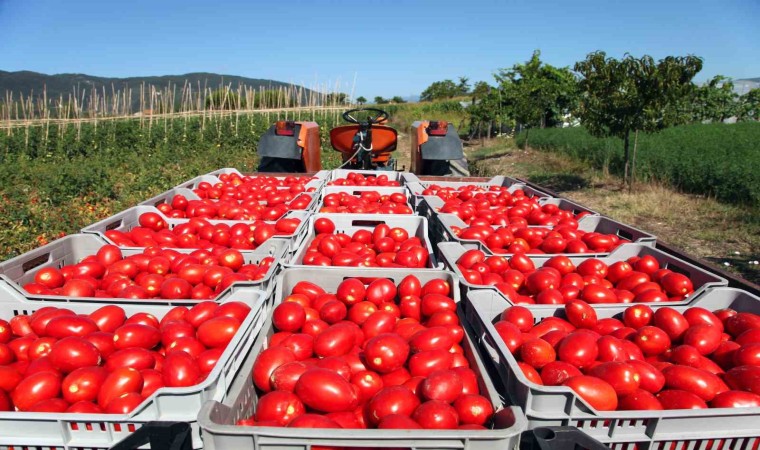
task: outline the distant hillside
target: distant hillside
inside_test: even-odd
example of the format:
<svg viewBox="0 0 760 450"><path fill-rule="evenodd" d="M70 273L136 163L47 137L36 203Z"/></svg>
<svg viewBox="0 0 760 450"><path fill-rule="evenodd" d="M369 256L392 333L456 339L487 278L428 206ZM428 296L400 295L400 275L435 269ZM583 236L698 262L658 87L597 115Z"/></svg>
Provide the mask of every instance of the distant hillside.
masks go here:
<svg viewBox="0 0 760 450"><path fill-rule="evenodd" d="M166 88L169 84L176 85L179 93L186 82L192 85L194 91L198 88L213 88L229 85L234 89L240 85L259 90L264 89L301 88L290 84L268 79L258 79L212 73L192 73L177 75L119 78L111 78L92 76L84 74L62 74L50 75L29 71L8 72L0 70L0 99L5 99L5 92L12 92L17 99L20 94L27 96L33 93L36 97L46 89L48 99L57 98L62 94L64 98L76 91L81 92L89 92L93 87L102 92L104 87L107 95L111 95L112 89L119 91L132 90L132 106L134 111L139 108L139 97L141 85L152 85L159 89ZM311 91L303 88L303 96L307 98Z"/></svg>
<svg viewBox="0 0 760 450"><path fill-rule="evenodd" d="M756 78L742 79L733 80L734 86L734 92L740 95L746 94L749 90L760 88L760 77Z"/></svg>

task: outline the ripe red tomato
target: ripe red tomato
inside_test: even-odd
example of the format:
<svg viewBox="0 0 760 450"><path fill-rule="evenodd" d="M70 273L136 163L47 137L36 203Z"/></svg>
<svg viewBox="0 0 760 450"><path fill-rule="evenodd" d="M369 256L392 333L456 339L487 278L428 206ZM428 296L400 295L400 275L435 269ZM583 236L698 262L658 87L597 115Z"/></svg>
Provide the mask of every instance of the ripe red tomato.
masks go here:
<svg viewBox="0 0 760 450"><path fill-rule="evenodd" d="M494 412L491 402L483 396L474 394L464 394L457 399L453 404L458 416L460 424L465 424L484 425L490 421Z"/></svg>
<svg viewBox="0 0 760 450"><path fill-rule="evenodd" d="M85 339L77 337L68 337L58 341L53 344L48 357L50 361L53 365L64 373L69 373L81 367L100 365L101 360L101 356L97 347Z"/></svg>
<svg viewBox="0 0 760 450"><path fill-rule="evenodd" d="M256 422L269 421L274 421L282 426L286 426L294 419L306 413L304 405L298 397L291 392L281 391L272 391L260 397L256 405L255 418Z"/></svg>
<svg viewBox="0 0 760 450"><path fill-rule="evenodd" d="M162 374L165 386L170 387L186 387L196 385L201 375L200 369L195 359L190 355L183 351L175 351L167 354L165 358Z"/></svg>
<svg viewBox="0 0 760 450"><path fill-rule="evenodd" d="M446 403L452 403L462 394L463 386L463 382L457 373L451 370L442 370L431 373L422 383L420 387L420 392L425 400L435 400L442 401Z"/></svg>
<svg viewBox="0 0 760 450"><path fill-rule="evenodd" d="M225 348L235 335L241 325L237 318L225 316L221 316L212 318L202 323L197 330L197 338L206 348Z"/></svg>
<svg viewBox="0 0 760 450"><path fill-rule="evenodd" d="M406 416L410 416L420 404L419 398L408 388L404 386L392 386L381 389L367 404L367 415L370 423L377 425L384 417L395 414Z"/></svg>
<svg viewBox="0 0 760 450"><path fill-rule="evenodd" d="M410 350L410 345L402 338L398 334L392 333L382 333L368 340L364 345L364 353L365 365L371 370L381 373L388 373L401 368L407 360Z"/></svg>
<svg viewBox="0 0 760 450"><path fill-rule="evenodd" d="M59 396L61 389L61 378L59 374L51 371L44 371L31 374L22 379L10 394L13 404L21 411L28 411L33 406L39 402L46 400L52 399Z"/></svg>
<svg viewBox="0 0 760 450"><path fill-rule="evenodd" d="M593 376L581 375L566 380L563 385L571 388L594 409L605 411L616 410L618 403L618 399L615 390L610 384L603 380Z"/></svg>
<svg viewBox="0 0 760 450"><path fill-rule="evenodd" d="M335 372L326 369L312 368L302 374L295 386L294 392L305 405L318 411L327 412L337 412L353 410L358 404L358 398L356 392L345 378Z"/></svg>
<svg viewBox="0 0 760 450"><path fill-rule="evenodd" d="M538 338L534 338L525 341L520 348L520 354L521 360L536 369L539 369L551 362L556 360L557 355L553 347L549 343L542 339Z"/></svg>
<svg viewBox="0 0 760 450"><path fill-rule="evenodd" d="M659 400L651 392L641 389L637 389L630 393L630 394L619 397L618 410L662 410L663 407Z"/></svg>
<svg viewBox="0 0 760 450"><path fill-rule="evenodd" d="M119 367L112 371L105 379L101 385L97 399L98 406L105 408L111 401L128 393L139 393L142 389L144 381L140 372L134 369L126 367Z"/></svg>
<svg viewBox="0 0 760 450"><path fill-rule="evenodd" d="M452 406L445 402L434 400L430 400L418 406L413 413L411 417L425 429L452 429L457 427L459 420L457 412Z"/></svg>
<svg viewBox="0 0 760 450"><path fill-rule="evenodd" d="M567 362L577 367L582 368L586 367L593 363L596 359L598 354L597 339L596 335L587 331L577 331L569 334L561 340L557 348L557 358L561 361Z"/></svg>
<svg viewBox="0 0 760 450"><path fill-rule="evenodd" d="M272 390L270 378L275 369L285 364L296 361L296 357L292 350L288 348L279 346L275 346L264 350L257 356L252 369L252 377L255 385L264 392L268 392Z"/></svg>

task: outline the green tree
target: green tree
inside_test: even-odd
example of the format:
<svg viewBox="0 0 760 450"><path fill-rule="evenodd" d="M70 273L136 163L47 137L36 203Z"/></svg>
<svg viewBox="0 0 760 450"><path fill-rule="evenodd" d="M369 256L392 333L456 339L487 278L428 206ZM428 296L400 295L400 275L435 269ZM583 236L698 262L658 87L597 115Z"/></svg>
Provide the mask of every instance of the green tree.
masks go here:
<svg viewBox="0 0 760 450"><path fill-rule="evenodd" d="M738 110L737 96L733 90L734 86L730 79L720 75L714 77L706 83L700 86L694 88L690 96L685 97L686 105L686 119L690 122L702 122L707 121L720 122L737 114Z"/></svg>
<svg viewBox="0 0 760 450"><path fill-rule="evenodd" d="M244 109L246 108L246 101L245 97L239 97L237 93L228 89L217 89L205 98L205 109L223 110Z"/></svg>
<svg viewBox="0 0 760 450"><path fill-rule="evenodd" d="M365 97L361 96L359 96L356 100L359 105L364 105L367 101L367 99Z"/></svg>
<svg viewBox="0 0 760 450"><path fill-rule="evenodd" d="M265 90L256 92L254 98L254 107L262 109L272 108L289 107L295 106L295 99L288 95L288 93L283 90L276 90Z"/></svg>
<svg viewBox="0 0 760 450"><path fill-rule="evenodd" d="M377 104L385 104L389 103L389 100L386 99L381 96L377 96L375 97L374 98L374 103Z"/></svg>
<svg viewBox="0 0 760 450"><path fill-rule="evenodd" d="M513 116L517 124L527 127L529 132L530 127L544 127L561 122L562 117L575 109L578 99L578 89L577 80L569 68L559 68L540 62L540 51L536 50L529 61L523 64L517 64L509 69L501 69L495 77L499 83L503 100ZM526 135L526 145L528 145L528 140Z"/></svg>
<svg viewBox="0 0 760 450"><path fill-rule="evenodd" d="M760 88L756 88L751 90L739 98L738 115L738 121L756 121L760 120Z"/></svg>
<svg viewBox="0 0 760 450"><path fill-rule="evenodd" d="M460 76L458 86L457 84L458 95L465 95L469 94L470 90L469 78L468 77Z"/></svg>
<svg viewBox="0 0 760 450"><path fill-rule="evenodd" d="M582 77L580 84L582 95L580 114L581 121L591 134L602 137L613 136L624 140L624 181L632 188L635 171L635 156L637 142L634 138L633 155L630 154L630 137L633 132L637 139L639 131L650 133L656 132L672 124L667 113L679 99L690 94L694 87L691 81L702 68L703 60L695 56L678 57L670 56L657 62L650 56L646 55L638 59L628 54L621 60L606 57L604 52L598 51L587 55L586 60L575 63L575 69Z"/></svg>
<svg viewBox="0 0 760 450"><path fill-rule="evenodd" d="M343 93L328 93L325 98L325 105L342 105L347 103L347 98L348 98L347 94Z"/></svg>
<svg viewBox="0 0 760 450"><path fill-rule="evenodd" d="M399 96L395 96L389 101L392 103L398 104L405 103L407 102L401 97Z"/></svg>
<svg viewBox="0 0 760 450"><path fill-rule="evenodd" d="M449 79L441 81L437 81L433 83L421 93L420 98L421 101L429 101L452 98L460 94L459 88L456 83Z"/></svg>
<svg viewBox="0 0 760 450"><path fill-rule="evenodd" d="M472 90L472 100L473 104L477 103L479 99L484 98L490 92L492 88L487 82L483 81L478 81L474 86Z"/></svg>

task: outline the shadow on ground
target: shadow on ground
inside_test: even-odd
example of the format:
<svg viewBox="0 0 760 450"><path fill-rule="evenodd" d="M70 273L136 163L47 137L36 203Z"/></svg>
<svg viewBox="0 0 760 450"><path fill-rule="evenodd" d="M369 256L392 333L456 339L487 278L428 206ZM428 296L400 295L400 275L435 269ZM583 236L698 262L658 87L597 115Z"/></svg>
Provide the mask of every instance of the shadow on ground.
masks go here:
<svg viewBox="0 0 760 450"><path fill-rule="evenodd" d="M576 174L560 173L546 173L548 174L533 175L529 177L530 181L554 191L570 191L583 189L589 187L589 181L585 178Z"/></svg>

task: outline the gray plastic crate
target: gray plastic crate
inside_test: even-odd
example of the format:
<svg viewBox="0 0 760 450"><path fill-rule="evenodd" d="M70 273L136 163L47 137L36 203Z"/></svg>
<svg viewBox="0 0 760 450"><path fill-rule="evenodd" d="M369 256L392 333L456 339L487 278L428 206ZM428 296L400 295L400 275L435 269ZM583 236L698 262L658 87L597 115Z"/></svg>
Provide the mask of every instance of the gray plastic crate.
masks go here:
<svg viewBox="0 0 760 450"><path fill-rule="evenodd" d="M319 198L319 204L315 211L319 211L323 204L324 197L329 194L344 193L358 197L365 192L376 192L381 195L390 195L396 193L402 193L407 199L407 204L414 212L414 204L413 197L405 187L389 187L367 186L325 186L320 193Z"/></svg>
<svg viewBox="0 0 760 450"><path fill-rule="evenodd" d="M604 216L585 216L578 220L578 230L589 232L595 232L603 234L614 235L625 241L655 247L657 238L653 235L633 227L621 223ZM462 239L456 236L452 228L454 226L462 228L469 227L458 216L451 214L438 214L435 219L440 227L440 234L442 241L451 242L457 242L467 249L478 249L489 255L495 254L486 244L478 240ZM596 257L607 256L610 252L602 252L598 253L560 253L569 257ZM554 228L542 226L531 226L531 228ZM510 254L501 253L501 255L510 256ZM492 228L499 228L497 225Z"/></svg>
<svg viewBox="0 0 760 450"><path fill-rule="evenodd" d="M329 176L327 179L327 183L333 182L340 179L345 179L350 173L354 173L366 176L364 177L386 175L390 181L398 181L401 186L402 186L407 182L403 172L391 171L356 170L346 169L335 169L330 172ZM335 186L336 187L349 187L347 186ZM334 187L328 184L329 185L325 186Z"/></svg>
<svg viewBox="0 0 760 450"><path fill-rule="evenodd" d="M423 191L433 185L441 187L457 189L473 185L486 190L494 186L507 187L511 187L515 185L519 185L525 187L524 183L517 179L505 176L496 176L485 181L479 182L457 181L423 181L418 179L413 181L407 181L407 187L414 195L421 196Z"/></svg>
<svg viewBox="0 0 760 450"><path fill-rule="evenodd" d="M695 410L639 411L596 411L567 387L538 385L528 381L493 326L494 321L511 304L491 290L469 291L467 298L466 318L475 331L477 340L497 370L512 401L525 411L531 428L539 426L574 426L601 442L620 448L627 448L623 444L643 444L645 448L707 449L692 442L713 439L726 439L728 444L721 447L726 449L751 448L755 447L733 446L738 442L760 442L760 408L716 408ZM688 304L672 307L681 312L696 306L712 310L731 308L740 312L760 313L760 298L744 291L732 288L722 287L709 289L704 295ZM547 305L530 308L537 321L550 316L564 317L564 307ZM599 318L620 317L629 304L595 309ZM650 305L655 310L664 305L659 303Z"/></svg>
<svg viewBox="0 0 760 450"><path fill-rule="evenodd" d="M239 172L235 169L220 169L220 170L204 175L199 176L178 185L174 188L180 188L195 189L202 182L207 182L213 185L222 182L218 176L223 173L231 174L233 173L245 178L246 175ZM304 187L308 190L313 188L317 191L321 188L326 181L324 177L326 177L325 171L316 172L319 176L315 175L314 179L306 183ZM264 173L255 173L247 175L254 177L270 177L280 179L284 179L284 176L274 176ZM306 177L302 174L294 173L293 176L300 177ZM279 189L287 189L286 187L282 187Z"/></svg>
<svg viewBox="0 0 760 450"><path fill-rule="evenodd" d="M151 206L136 206L82 229L81 233L97 235L109 243L114 243L104 234L110 230L117 230L125 233L138 226L140 215L151 212L161 215L167 223L169 230L179 225L188 223L190 219L171 219L167 217L156 208ZM294 218L302 221L294 233L287 235L278 235L273 238L286 240L289 251L295 251L301 244L306 235L307 224L311 211L293 210L288 212L281 218ZM252 223L256 221L210 220L206 221L213 225L224 224L231 226L240 223ZM122 247L122 249L137 249L140 247ZM240 250L244 253L251 250ZM276 222L266 222L272 224Z"/></svg>
<svg viewBox="0 0 760 450"><path fill-rule="evenodd" d="M418 237L428 251L428 267L437 269L439 265L435 255L435 248L428 237L428 224L426 219L422 217L406 215L351 214L321 214L317 213L310 217L307 224L305 238L288 262L282 264L286 267L300 266L305 267L315 267L303 265L303 259L308 246L315 238L314 222L320 218L328 218L336 225L335 233L344 233L350 236L362 229L372 231L377 225L386 224L392 228L402 228L408 233L410 237L414 236ZM383 268L363 268L367 270L388 270ZM334 267L333 269L340 270L344 267Z"/></svg>
<svg viewBox="0 0 760 450"><path fill-rule="evenodd" d="M195 304L198 300L184 299L171 300L163 299L136 300L130 299L85 297L74 298L46 295L33 295L26 292L22 286L33 281L37 270L47 267L60 267L77 263L87 256L94 255L106 242L95 234L76 234L65 237L1 263L0 264L0 296L5 296L35 301L83 303L106 303L160 305ZM246 264L257 264L265 257L272 256L277 261L282 261L287 251L287 244L284 240L272 239L253 251L242 252ZM279 263L275 262L262 280L234 284L233 286L249 286L268 293L274 292L275 277L282 267ZM122 249L122 255L127 256L142 253L142 249ZM229 288L218 295L216 300L223 298L233 287ZM183 253L191 253L195 249L176 249Z"/></svg>
<svg viewBox="0 0 760 450"><path fill-rule="evenodd" d="M540 205L554 204L558 206L560 210L571 211L574 216L584 212L592 215L601 215L596 211L592 210L570 200L562 198L557 198L548 196L545 194L539 192L541 191L531 190L541 194L538 201Z"/></svg>
<svg viewBox="0 0 760 450"><path fill-rule="evenodd" d="M659 262L660 266L685 275L691 279L695 289L691 296L681 302L667 302L657 303L657 305L680 305L685 304L699 297L709 288L723 286L727 286L728 280L659 250L642 244L623 244L606 256L597 258L608 265L622 261L634 256L640 256L651 255ZM475 290L488 290L503 296L494 286L475 285L465 281L456 263L459 258L466 250L463 246L456 242L438 243L438 249L441 262L446 269L454 271L460 279L460 283L464 291ZM536 268L542 267L547 260L556 255L529 255ZM569 257L576 266L593 255L588 255L583 257ZM619 304L603 304L615 306ZM602 304L596 304L595 308Z"/></svg>
<svg viewBox="0 0 760 450"><path fill-rule="evenodd" d="M203 404L210 400L223 401L266 319L268 312L265 308L266 294L251 287L240 287L227 292L221 302L241 301L252 307L251 311L221 356L216 366L204 381L197 385L185 388L161 388L129 414L87 414L0 412L0 448L45 448L78 449L109 448L147 422L154 421L176 421L189 422L192 428L193 448L203 448L196 416ZM0 317L7 319L22 314L28 314L45 305L11 298L0 294ZM129 316L141 312L150 313L160 319L169 311L170 307L145 303L132 305L120 305ZM103 304L59 304L77 313L89 313L99 308Z"/></svg>
<svg viewBox="0 0 760 450"><path fill-rule="evenodd" d="M264 327L237 379L230 390L227 401L206 403L199 415L199 423L203 431L204 448L208 450L235 449L258 449L299 450L317 446L358 447L384 447L412 449L448 449L487 450L495 447L506 450L516 449L519 442L519 435L525 428L524 416L519 408L504 406L497 390L489 376L472 340L466 322L462 321L467 332L462 344L473 369L480 374L480 391L494 404L496 429L488 430L401 430L332 429L328 430L269 427L235 426L236 421L250 416L255 409L257 397L250 373L256 357L266 346L273 332L270 320ZM283 282L279 284L277 297L281 298L282 292L289 292L297 280L309 280L328 290L335 289L344 277L336 277L330 272L330 279L318 271L308 274L291 270L283 273ZM451 274L428 272L419 278L423 282L443 276L448 280ZM407 271L391 277L397 282L413 272ZM344 276L361 276L367 273L354 271Z"/></svg>

